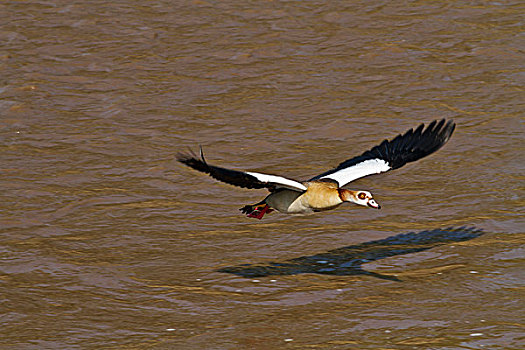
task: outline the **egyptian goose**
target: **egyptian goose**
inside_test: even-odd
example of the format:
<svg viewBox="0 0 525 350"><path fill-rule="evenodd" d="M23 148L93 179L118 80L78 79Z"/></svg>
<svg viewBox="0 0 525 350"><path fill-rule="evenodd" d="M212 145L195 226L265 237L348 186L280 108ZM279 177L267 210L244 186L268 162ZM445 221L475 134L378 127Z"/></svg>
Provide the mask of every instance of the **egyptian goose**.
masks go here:
<svg viewBox="0 0 525 350"><path fill-rule="evenodd" d="M200 158L193 154L189 155L180 153L176 156L178 161L194 169L208 174L216 179L233 185L251 189L267 188L271 192L265 199L258 203L238 209L249 217L260 219L266 214L274 210L289 214L306 214L333 209L345 202L349 202L377 209L381 208L369 191L343 189L342 187L355 180L369 175L376 174L399 168L407 163L416 161L440 149L449 139L455 128L455 122L442 120L434 120L426 127L422 124L414 130L410 129L405 133L397 136L390 141L386 140L359 156L346 160L333 169L316 176L304 182L300 182L279 176L265 174L253 172L245 172L209 165L204 158L201 147L200 152Z"/></svg>

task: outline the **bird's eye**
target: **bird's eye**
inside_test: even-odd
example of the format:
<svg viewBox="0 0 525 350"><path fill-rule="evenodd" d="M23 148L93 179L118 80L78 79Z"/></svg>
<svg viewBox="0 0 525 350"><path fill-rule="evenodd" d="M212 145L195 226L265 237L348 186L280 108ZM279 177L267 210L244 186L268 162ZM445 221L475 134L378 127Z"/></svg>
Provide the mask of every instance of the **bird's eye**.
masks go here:
<svg viewBox="0 0 525 350"><path fill-rule="evenodd" d="M358 198L362 200L366 198L366 194L362 192L358 194Z"/></svg>

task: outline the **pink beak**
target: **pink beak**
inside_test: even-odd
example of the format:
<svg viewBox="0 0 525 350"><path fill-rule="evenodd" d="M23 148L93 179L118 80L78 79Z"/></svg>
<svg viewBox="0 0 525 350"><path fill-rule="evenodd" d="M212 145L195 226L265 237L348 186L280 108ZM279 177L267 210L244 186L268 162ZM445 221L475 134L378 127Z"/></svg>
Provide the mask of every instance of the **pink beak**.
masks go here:
<svg viewBox="0 0 525 350"><path fill-rule="evenodd" d="M375 209L381 209L381 206L373 199L369 199L367 203L368 206Z"/></svg>

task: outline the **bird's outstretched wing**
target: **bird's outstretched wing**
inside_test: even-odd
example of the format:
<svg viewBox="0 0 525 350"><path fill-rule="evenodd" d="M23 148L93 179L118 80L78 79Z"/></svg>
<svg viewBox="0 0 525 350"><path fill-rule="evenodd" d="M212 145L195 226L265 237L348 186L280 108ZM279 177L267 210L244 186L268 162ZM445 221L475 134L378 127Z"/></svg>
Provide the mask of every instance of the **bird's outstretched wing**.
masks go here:
<svg viewBox="0 0 525 350"><path fill-rule="evenodd" d="M361 155L347 160L338 165L336 168L316 176L309 180L331 179L337 181L340 187L359 178L388 171L399 168L406 164L420 159L436 151L444 145L449 139L455 128L455 122L443 119L439 121L434 120L426 127L422 124L414 130L411 129L389 141L385 140L380 144L365 152Z"/></svg>
<svg viewBox="0 0 525 350"><path fill-rule="evenodd" d="M209 165L204 158L201 147L200 152L200 158L193 154L189 154L179 153L176 158L180 162L194 169L208 174L218 180L236 186L252 189L267 188L272 191L279 188L287 188L293 190L302 192L307 189L303 184L297 181L278 176L252 172L246 172L228 169L220 167Z"/></svg>

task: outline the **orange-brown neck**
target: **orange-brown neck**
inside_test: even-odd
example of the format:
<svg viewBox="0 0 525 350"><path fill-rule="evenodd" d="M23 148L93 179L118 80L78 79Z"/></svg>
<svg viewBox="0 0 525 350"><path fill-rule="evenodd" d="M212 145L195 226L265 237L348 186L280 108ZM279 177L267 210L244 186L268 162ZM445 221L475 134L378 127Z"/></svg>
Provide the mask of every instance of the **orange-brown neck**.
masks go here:
<svg viewBox="0 0 525 350"><path fill-rule="evenodd" d="M357 191L354 191L346 189L339 188L338 191L340 199L344 202L356 202L355 197Z"/></svg>

